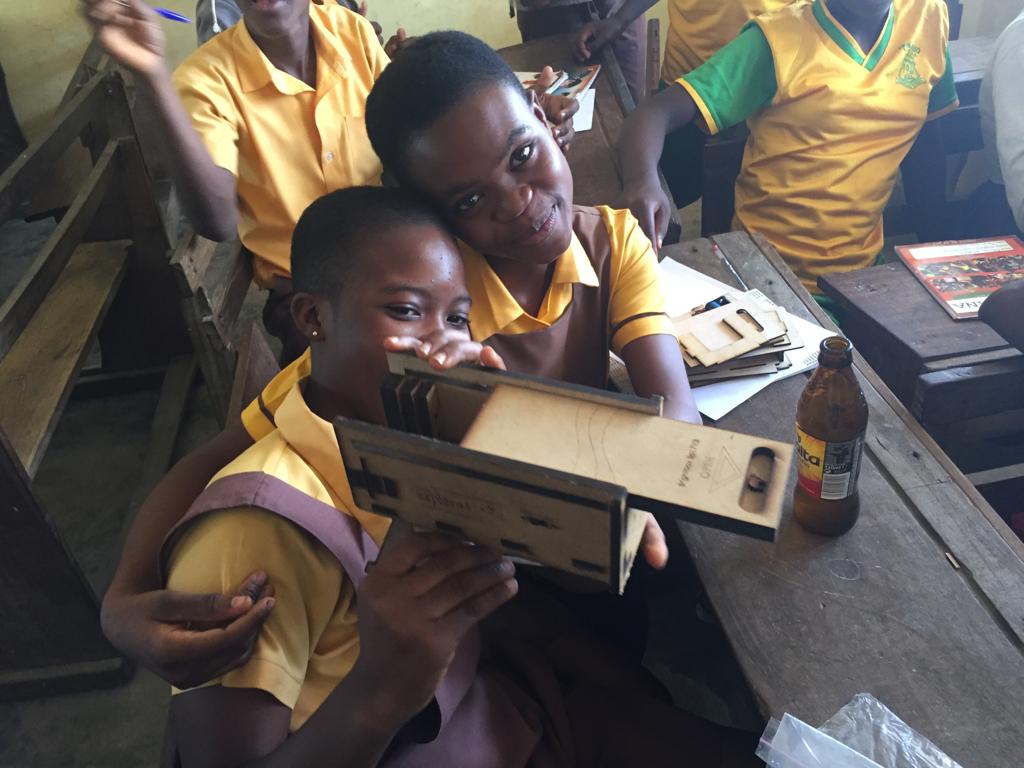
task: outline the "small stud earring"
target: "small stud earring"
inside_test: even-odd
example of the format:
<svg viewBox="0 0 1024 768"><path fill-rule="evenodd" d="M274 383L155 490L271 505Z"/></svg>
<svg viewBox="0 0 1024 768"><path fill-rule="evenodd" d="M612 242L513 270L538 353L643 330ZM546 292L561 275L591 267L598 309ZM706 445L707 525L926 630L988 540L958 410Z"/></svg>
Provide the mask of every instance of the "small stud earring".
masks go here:
<svg viewBox="0 0 1024 768"><path fill-rule="evenodd" d="M319 331L314 329L313 331L312 329L311 335L313 338L317 338L319 335Z"/></svg>

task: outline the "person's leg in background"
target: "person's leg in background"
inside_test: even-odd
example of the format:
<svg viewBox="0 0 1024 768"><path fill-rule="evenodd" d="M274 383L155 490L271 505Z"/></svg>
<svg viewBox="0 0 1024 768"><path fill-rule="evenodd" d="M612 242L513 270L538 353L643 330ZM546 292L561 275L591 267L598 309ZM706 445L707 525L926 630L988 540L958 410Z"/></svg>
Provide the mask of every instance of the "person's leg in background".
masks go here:
<svg viewBox="0 0 1024 768"><path fill-rule="evenodd" d="M620 0L595 0L595 3L583 2L564 5L554 5L532 10L517 9L517 22L524 42L551 35L575 31L593 19L594 12L603 18L618 7ZM623 72L624 78L634 98L638 103L643 97L646 67L646 22L642 16L628 26L622 35L611 46Z"/></svg>
<svg viewBox="0 0 1024 768"><path fill-rule="evenodd" d="M196 27L198 44L202 45L218 33L234 25L241 17L241 12L235 0L198 0L196 7Z"/></svg>
<svg viewBox="0 0 1024 768"><path fill-rule="evenodd" d="M640 103L645 96L646 78L646 69L647 25L645 16L641 15L628 25L619 37L611 43L611 47L623 73L624 78L636 104ZM601 18L605 18L616 10L622 4L620 0L595 0L596 10Z"/></svg>

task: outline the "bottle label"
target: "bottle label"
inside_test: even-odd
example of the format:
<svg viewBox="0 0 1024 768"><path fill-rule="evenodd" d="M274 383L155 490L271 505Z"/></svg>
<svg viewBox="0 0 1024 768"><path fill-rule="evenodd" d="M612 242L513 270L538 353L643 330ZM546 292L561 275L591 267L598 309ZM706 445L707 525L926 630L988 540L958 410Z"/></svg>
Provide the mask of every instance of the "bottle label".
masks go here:
<svg viewBox="0 0 1024 768"><path fill-rule="evenodd" d="M798 483L812 497L827 500L842 500L853 494L856 488L863 448L863 434L853 440L841 442L827 442L814 437L804 431L797 425Z"/></svg>

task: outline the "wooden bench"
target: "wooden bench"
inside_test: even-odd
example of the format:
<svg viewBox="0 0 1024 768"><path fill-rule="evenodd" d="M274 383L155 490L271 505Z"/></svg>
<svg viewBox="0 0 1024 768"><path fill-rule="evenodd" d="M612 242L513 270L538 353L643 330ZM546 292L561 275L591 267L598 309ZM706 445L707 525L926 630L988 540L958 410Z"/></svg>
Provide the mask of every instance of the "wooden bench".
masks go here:
<svg viewBox="0 0 1024 768"><path fill-rule="evenodd" d="M130 667L105 640L99 628L97 598L32 489L32 480L94 342L100 339L103 377L151 380L137 375L137 368L167 367L163 396L154 419L154 433L139 482L153 482L165 471L195 367L186 356L188 342L176 308L167 261L168 243L139 147L122 80L116 73L101 71L74 92L60 110L50 129L23 152L0 178L0 223L22 216L63 155L85 138L91 165L52 232L0 307L0 515L4 534L0 541L0 623L4 628L4 652L0 657L0 699L113 684L123 679Z"/></svg>

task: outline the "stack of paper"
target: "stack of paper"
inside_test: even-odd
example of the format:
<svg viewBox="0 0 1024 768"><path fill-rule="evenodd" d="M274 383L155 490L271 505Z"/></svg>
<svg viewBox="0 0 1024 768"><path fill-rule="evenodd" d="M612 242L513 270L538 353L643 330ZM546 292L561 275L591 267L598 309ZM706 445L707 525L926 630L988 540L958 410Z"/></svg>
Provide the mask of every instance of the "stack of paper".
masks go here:
<svg viewBox="0 0 1024 768"><path fill-rule="evenodd" d="M750 312L762 327L761 336L771 335L777 332L775 321L785 326L785 333L722 362L705 365L695 356L687 352L685 342L682 349L697 365L687 366L698 408L705 417L717 420L775 381L807 371L816 365L820 341L834 333L813 323L793 315L773 303L758 290L742 292L670 259L666 259L660 265L667 312L674 321L691 316L692 308L705 306L721 297L732 295L739 306ZM740 325L732 340L753 335ZM714 343L716 338L704 336L704 341Z"/></svg>

